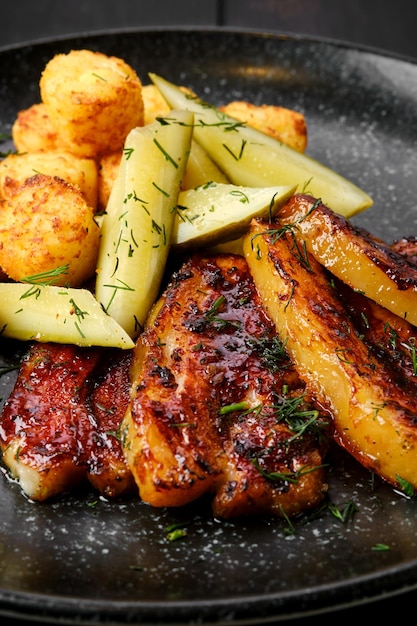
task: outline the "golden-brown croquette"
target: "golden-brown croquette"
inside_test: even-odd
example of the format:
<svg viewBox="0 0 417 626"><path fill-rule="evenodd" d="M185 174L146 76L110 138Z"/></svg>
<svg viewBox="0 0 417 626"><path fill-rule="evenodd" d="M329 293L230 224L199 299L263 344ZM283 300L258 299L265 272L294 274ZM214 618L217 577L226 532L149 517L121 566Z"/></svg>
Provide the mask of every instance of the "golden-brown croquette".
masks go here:
<svg viewBox="0 0 417 626"><path fill-rule="evenodd" d="M307 145L307 127L305 118L302 113L284 107L264 104L260 105L255 105L245 101L233 101L221 107L221 111L257 129L300 152L304 152Z"/></svg>
<svg viewBox="0 0 417 626"><path fill-rule="evenodd" d="M170 108L166 101L156 86L152 84L149 84L142 87L142 92L144 107L144 125L151 123L159 116L163 116L170 112Z"/></svg>
<svg viewBox="0 0 417 626"><path fill-rule="evenodd" d="M142 83L134 69L123 60L119 58L90 50L73 50L66 54L57 54L46 65L40 79L41 100L46 104L51 120L59 134L59 139L65 148L78 155L97 158L103 154L120 150L128 133L132 128L142 125L144 119L142 89Z"/></svg>
<svg viewBox="0 0 417 626"><path fill-rule="evenodd" d="M19 111L12 127L12 137L15 148L19 153L32 152L47 151L59 149L59 145L57 133L49 115L47 107L44 103L37 103L26 109Z"/></svg>
<svg viewBox="0 0 417 626"><path fill-rule="evenodd" d="M78 188L59 178L40 174L28 179L11 197L0 202L0 266L10 279L19 281L42 274L49 273L48 282L57 285L80 286L95 273L99 238L99 228L95 222L93 212ZM58 274L52 279L54 273Z"/></svg>
<svg viewBox="0 0 417 626"><path fill-rule="evenodd" d="M121 150L120 152L108 154L103 156L99 163L98 172L98 210L101 212L105 210L107 205L112 188L118 172L123 152Z"/></svg>
<svg viewBox="0 0 417 626"><path fill-rule="evenodd" d="M0 199L10 197L26 180L37 174L45 174L51 176L56 176L79 187L88 203L93 209L97 209L98 183L98 167L94 159L78 157L68 152L55 150L53 151L17 154L10 154L0 162Z"/></svg>

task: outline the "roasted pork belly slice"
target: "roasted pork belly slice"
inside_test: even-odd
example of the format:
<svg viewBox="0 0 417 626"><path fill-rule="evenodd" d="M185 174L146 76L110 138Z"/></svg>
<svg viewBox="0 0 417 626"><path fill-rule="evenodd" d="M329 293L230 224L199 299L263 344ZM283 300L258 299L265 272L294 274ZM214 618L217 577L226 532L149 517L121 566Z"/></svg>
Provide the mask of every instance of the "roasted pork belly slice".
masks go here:
<svg viewBox="0 0 417 626"><path fill-rule="evenodd" d="M376 356L391 371L391 375L399 385L417 384L417 328L406 320L396 315L369 299L363 294L354 290L339 281L334 280L335 291L344 304L364 342ZM410 395L417 393L410 389Z"/></svg>
<svg viewBox="0 0 417 626"><path fill-rule="evenodd" d="M353 322L346 305L339 297L328 272L304 249L297 229L283 229L279 221L270 224L254 219L245 238L243 248L254 280L261 294L265 308L273 319L280 336L286 338L286 346L299 374L316 400L330 409L335 440L365 467L380 476L396 488L408 491L417 488L417 387L410 377L400 376L393 368L388 357L382 358L371 349Z"/></svg>
<svg viewBox="0 0 417 626"><path fill-rule="evenodd" d="M391 246L394 251L405 257L408 262L417 267L417 236L413 235L415 236L410 236L401 238L395 241Z"/></svg>
<svg viewBox="0 0 417 626"><path fill-rule="evenodd" d="M102 494L107 497L112 498L133 493L137 491L136 485L132 475L127 466L120 442L120 425L129 402L130 386L129 369L132 355L131 351L121 351L116 350L103 352L99 365L91 379L91 389L87 396L86 402L90 412L90 418L92 425L92 431L86 443L86 449L87 477L91 484Z"/></svg>
<svg viewBox="0 0 417 626"><path fill-rule="evenodd" d="M91 423L85 404L86 388L85 381L97 365L100 352L95 350L79 350L74 346L34 343L22 363L14 389L3 409L0 424L0 439L4 462L13 476L18 480L24 492L32 499L41 501L61 493L79 483L85 477L86 465L84 448L91 431Z"/></svg>
<svg viewBox="0 0 417 626"><path fill-rule="evenodd" d="M324 465L326 419L308 402L303 388L270 319L265 315L245 261L241 256L220 255L211 257L194 256L181 267L151 313L144 331L137 341L131 366L132 398L121 428L123 450L143 500L154 506L181 506L207 494L212 494L214 515L224 518L263 513L292 516L320 504L327 489Z"/></svg>
<svg viewBox="0 0 417 626"><path fill-rule="evenodd" d="M116 496L132 489L133 480L125 462L117 432L128 401L128 369L130 361L130 353L106 351L102 349L80 348L74 346L48 343L33 343L23 361L14 388L3 409L0 421L0 442L4 462L13 477L18 480L24 492L33 500L42 501L62 493L87 479L106 496Z"/></svg>

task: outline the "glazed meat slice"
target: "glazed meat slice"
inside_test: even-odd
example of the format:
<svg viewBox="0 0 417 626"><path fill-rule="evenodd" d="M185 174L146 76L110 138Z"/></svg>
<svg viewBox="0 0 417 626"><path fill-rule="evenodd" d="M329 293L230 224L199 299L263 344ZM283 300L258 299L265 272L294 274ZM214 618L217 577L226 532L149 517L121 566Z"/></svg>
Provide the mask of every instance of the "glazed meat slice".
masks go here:
<svg viewBox="0 0 417 626"><path fill-rule="evenodd" d="M23 361L14 388L3 409L0 421L0 442L4 462L13 477L17 479L26 495L32 499L42 501L62 493L87 479L106 496L116 496L132 489L133 481L125 462L117 432L128 401L128 370L131 354L49 343L33 343Z"/></svg>
<svg viewBox="0 0 417 626"><path fill-rule="evenodd" d="M391 375L400 385L417 384L417 328L405 319L398 316L369 299L363 294L338 281L333 278L335 289L338 296L344 304L364 342L376 356L391 371ZM410 395L416 393L410 388Z"/></svg>
<svg viewBox="0 0 417 626"><path fill-rule="evenodd" d="M263 311L246 263L241 256L220 255L211 257L194 256L182 266L153 310L135 348L131 371L132 399L122 424L122 444L126 458L144 501L155 506L181 506L207 494L212 494L214 516L224 518L263 513L292 516L315 506L322 501L327 489L323 460L325 449L326 419L310 404L270 320Z"/></svg>
<svg viewBox="0 0 417 626"><path fill-rule="evenodd" d="M417 267L417 236L408 236L397 240L391 246L394 251L400 254L405 257L408 262Z"/></svg>
<svg viewBox="0 0 417 626"><path fill-rule="evenodd" d="M388 353L379 352L371 347L376 337L381 337L381 325L376 308L367 308L371 329L369 333L358 332L351 310L349 315L346 303L340 299L327 270L311 255L300 254L304 246L297 229L281 231L281 236L276 236L281 224L253 220L243 246L253 278L280 335L287 338L286 346L299 374L317 401L330 409L334 439L360 463L396 488L406 490L417 487L417 431L416 427L417 405L417 388L411 374L404 376L395 365ZM365 311L360 309L355 318ZM252 244L256 238L256 249Z"/></svg>
<svg viewBox="0 0 417 626"><path fill-rule="evenodd" d="M137 491L136 485L132 475L127 466L120 442L120 425L128 405L130 394L130 386L129 369L132 355L132 351L124 351L115 350L103 352L99 365L90 381L90 389L87 395L86 403L89 410L92 429L86 444L87 477L91 484L102 494L107 497L112 498L133 493Z"/></svg>
<svg viewBox="0 0 417 626"><path fill-rule="evenodd" d="M86 388L85 381L97 365L100 354L97 350L81 351L73 346L34 343L22 363L14 389L3 409L0 424L0 435L3 460L14 478L18 479L23 490L30 498L41 501L58 494L72 487L84 478L86 469L84 446L91 432L91 424L85 404Z"/></svg>

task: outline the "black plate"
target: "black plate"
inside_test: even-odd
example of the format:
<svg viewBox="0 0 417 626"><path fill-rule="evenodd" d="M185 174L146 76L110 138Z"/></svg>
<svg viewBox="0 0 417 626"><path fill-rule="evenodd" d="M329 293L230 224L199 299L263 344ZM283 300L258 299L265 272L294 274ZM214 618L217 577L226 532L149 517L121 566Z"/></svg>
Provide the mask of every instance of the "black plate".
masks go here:
<svg viewBox="0 0 417 626"><path fill-rule="evenodd" d="M325 611L328 607L359 603L417 586L417 506L371 476L344 454L336 454L335 467L330 476L332 502L339 506L352 501L358 509L352 521L341 523L328 511L295 522L292 534L284 521L265 518L224 523L211 519L208 501L178 511L154 510L136 500L110 503L89 492L80 492L39 506L24 499L17 485L0 476L0 613L35 619L64 619L70 623L110 623L183 624L192 622L229 624L256 623ZM355 181L374 197L375 206L354 219L388 241L406 234L417 233L417 67L412 62L368 49L359 50L336 42L266 34L206 29L162 30L109 33L40 43L0 51L0 132L9 132L17 111L39 100L38 80L45 63L57 52L86 47L122 57L136 68L145 83L148 70L159 73L172 81L188 85L207 100L219 104L234 99L279 104L304 112L309 128L309 153ZM174 522L189 522L186 539L168 542L166 528ZM3 363L12 364L21 345L3 341L1 348ZM2 376L0 393L5 398L14 379L13 374ZM390 550L375 551L376 544L388 544Z"/></svg>

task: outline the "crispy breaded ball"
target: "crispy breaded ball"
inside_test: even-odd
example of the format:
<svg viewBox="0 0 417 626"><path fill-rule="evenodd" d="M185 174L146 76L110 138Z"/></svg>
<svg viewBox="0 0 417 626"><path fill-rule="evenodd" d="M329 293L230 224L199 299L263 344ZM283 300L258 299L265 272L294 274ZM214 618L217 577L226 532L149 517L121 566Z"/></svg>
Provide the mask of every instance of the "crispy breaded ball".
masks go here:
<svg viewBox="0 0 417 626"><path fill-rule="evenodd" d="M170 108L166 101L156 86L152 84L143 86L142 91L144 106L144 125L151 123L159 116L163 116L170 111Z"/></svg>
<svg viewBox="0 0 417 626"><path fill-rule="evenodd" d="M103 154L121 149L128 132L134 127L143 125L143 109L142 84L136 72L122 59L89 50L73 50L66 54L57 54L47 64L41 76L40 83L41 100L46 104L51 120L59 134L59 139L66 149L78 155L96 158Z"/></svg>
<svg viewBox="0 0 417 626"><path fill-rule="evenodd" d="M99 163L98 174L98 211L105 211L111 191L118 172L120 163L122 156L122 150L120 152L104 155Z"/></svg>
<svg viewBox="0 0 417 626"><path fill-rule="evenodd" d="M78 188L59 178L40 174L28 179L11 197L0 202L0 266L10 279L18 281L47 272L51 273L64 266L68 266L67 273L61 272L49 284L79 286L95 273L99 238L99 228L94 220L93 212Z"/></svg>
<svg viewBox="0 0 417 626"><path fill-rule="evenodd" d="M98 186L98 166L93 159L78 157L68 152L51 151L45 152L14 154L10 154L0 162L0 198L10 197L26 180L37 174L46 174L50 176L56 176L79 187L88 203L95 210L97 206Z"/></svg>
<svg viewBox="0 0 417 626"><path fill-rule="evenodd" d="M12 127L12 137L15 147L18 152L31 152L48 151L58 149L57 133L51 121L46 105L43 103L37 103L27 109L19 111Z"/></svg>
<svg viewBox="0 0 417 626"><path fill-rule="evenodd" d="M221 111L267 134L300 152L304 152L307 146L307 127L305 118L303 114L290 109L278 106L262 104L258 106L245 101L233 101L219 108Z"/></svg>

